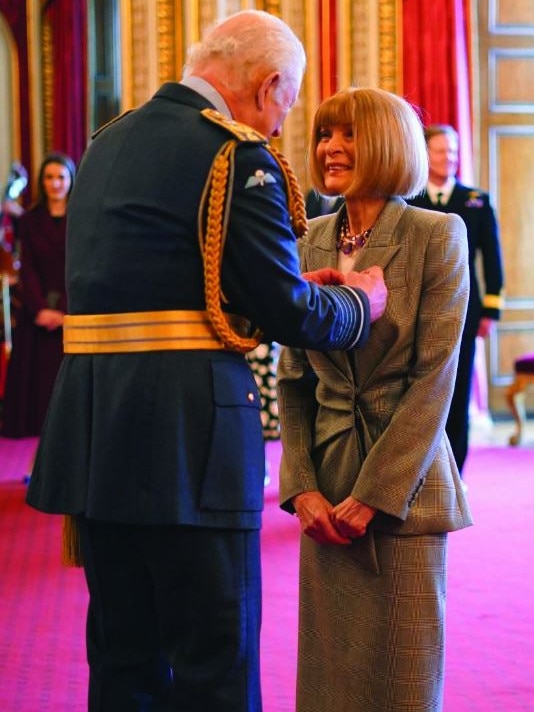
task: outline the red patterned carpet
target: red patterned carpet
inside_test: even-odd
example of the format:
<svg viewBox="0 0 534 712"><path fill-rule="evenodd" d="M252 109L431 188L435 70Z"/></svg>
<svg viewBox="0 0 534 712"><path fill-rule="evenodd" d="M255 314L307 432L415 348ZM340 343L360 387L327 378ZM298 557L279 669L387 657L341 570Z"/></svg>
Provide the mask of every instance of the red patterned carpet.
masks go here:
<svg viewBox="0 0 534 712"><path fill-rule="evenodd" d="M450 536L447 671L444 712L534 712L534 563L531 544L534 519L534 449L531 443L514 450L498 445L473 448L466 474L476 526ZM0 441L0 712L84 712L87 674L84 645L86 595L82 571L62 568L59 562L60 519L40 514L24 506L24 486L21 481L31 459L36 440ZM297 521L277 508L278 443L268 443L272 482L267 488L263 540L264 594L263 652L264 712L294 712L293 695L296 648Z"/></svg>

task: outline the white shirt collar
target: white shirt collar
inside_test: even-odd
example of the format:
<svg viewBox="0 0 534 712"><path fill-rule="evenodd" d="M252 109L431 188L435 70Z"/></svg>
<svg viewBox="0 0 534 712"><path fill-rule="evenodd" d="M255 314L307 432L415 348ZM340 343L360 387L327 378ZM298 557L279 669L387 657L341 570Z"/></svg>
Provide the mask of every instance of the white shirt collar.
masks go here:
<svg viewBox="0 0 534 712"><path fill-rule="evenodd" d="M449 177L445 183L439 186L428 181L427 186L427 192L432 202L437 204L438 200L438 194L441 194L441 203L445 205L448 201L456 183L456 179L453 177Z"/></svg>
<svg viewBox="0 0 534 712"><path fill-rule="evenodd" d="M207 81L195 75L190 75L180 80L180 84L184 85L192 89L198 93L211 103L213 104L217 111L229 118L233 118L229 108L220 93Z"/></svg>

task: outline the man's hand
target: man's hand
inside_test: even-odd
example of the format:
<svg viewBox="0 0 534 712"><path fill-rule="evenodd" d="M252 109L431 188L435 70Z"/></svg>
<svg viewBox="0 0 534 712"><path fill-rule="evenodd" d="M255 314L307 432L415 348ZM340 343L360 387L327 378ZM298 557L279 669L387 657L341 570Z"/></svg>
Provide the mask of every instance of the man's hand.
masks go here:
<svg viewBox="0 0 534 712"><path fill-rule="evenodd" d="M318 543L323 544L328 544L347 545L351 543L351 538L341 535L334 525L331 520L331 514L333 507L323 495L318 491L308 491L295 496L292 500L294 506L298 517L300 521L301 531Z"/></svg>
<svg viewBox="0 0 534 712"><path fill-rule="evenodd" d="M490 333L494 326L495 322L494 320L486 317L482 317L479 322L479 325L477 335L482 338L486 338Z"/></svg>
<svg viewBox="0 0 534 712"><path fill-rule="evenodd" d="M387 288L384 280L382 267L377 266L373 266L360 272L353 271L345 275L345 283L349 286L361 289L366 293L369 299L371 316L372 323L382 316L385 310L387 301Z"/></svg>
<svg viewBox="0 0 534 712"><path fill-rule="evenodd" d="M317 270L303 273L302 276L305 280L313 282L319 286L332 285L338 285L345 284L345 278L342 273L337 270L330 268L322 268Z"/></svg>

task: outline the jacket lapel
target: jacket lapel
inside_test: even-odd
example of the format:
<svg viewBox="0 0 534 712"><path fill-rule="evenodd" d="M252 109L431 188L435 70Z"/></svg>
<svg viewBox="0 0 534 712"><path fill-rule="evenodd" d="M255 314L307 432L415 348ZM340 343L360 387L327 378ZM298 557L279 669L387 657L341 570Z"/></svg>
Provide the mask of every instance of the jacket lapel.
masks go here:
<svg viewBox="0 0 534 712"><path fill-rule="evenodd" d="M391 198L385 206L377 221L368 243L360 254L356 270L361 271L376 264L385 271L393 258L401 248L405 232L400 223L407 206L402 198ZM310 236L304 239L301 248L303 271L311 271L327 266L335 269L337 265L336 241L342 216L343 207L338 213L321 217L310 221ZM377 362L373 354L373 346L371 338L365 349L365 357L341 351L337 351L319 355L338 370L339 376L349 387L355 390L370 377ZM356 358L359 365L354 374L354 362Z"/></svg>
<svg viewBox="0 0 534 712"><path fill-rule="evenodd" d="M360 255L357 266L358 271L368 268L373 265L377 265L385 269L399 248L399 235L395 233L398 224L406 208L406 204L401 198L391 198L382 211L365 248ZM344 212L344 206L336 214L319 217L310 221L310 234L308 238L302 245L306 245L306 249L300 252L305 254L303 266L303 271L310 271L326 267L337 268L337 251L335 247L340 225Z"/></svg>
<svg viewBox="0 0 534 712"><path fill-rule="evenodd" d="M382 211L367 244L360 254L356 270L361 271L373 265L378 265L385 271L395 254L399 251L404 232L399 225L407 207L405 201L399 198L391 198ZM303 271L310 271L326 267L337 268L337 251L335 246L344 207L334 215L323 216L310 221L310 235L301 243L302 267ZM366 347L365 358L361 360L363 368L358 370L356 379L353 369L354 356L350 353L338 351L319 356L335 366L345 386L357 390L357 385L366 381L370 373L367 367L372 369L375 359Z"/></svg>

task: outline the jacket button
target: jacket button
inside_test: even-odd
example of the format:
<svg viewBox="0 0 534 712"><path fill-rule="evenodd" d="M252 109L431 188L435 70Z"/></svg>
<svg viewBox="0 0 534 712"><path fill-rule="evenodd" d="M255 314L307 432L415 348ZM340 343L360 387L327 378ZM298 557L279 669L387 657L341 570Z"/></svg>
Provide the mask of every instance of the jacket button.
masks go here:
<svg viewBox="0 0 534 712"><path fill-rule="evenodd" d="M254 402L255 398L254 394L251 392L250 391L247 395L247 398L250 403Z"/></svg>

